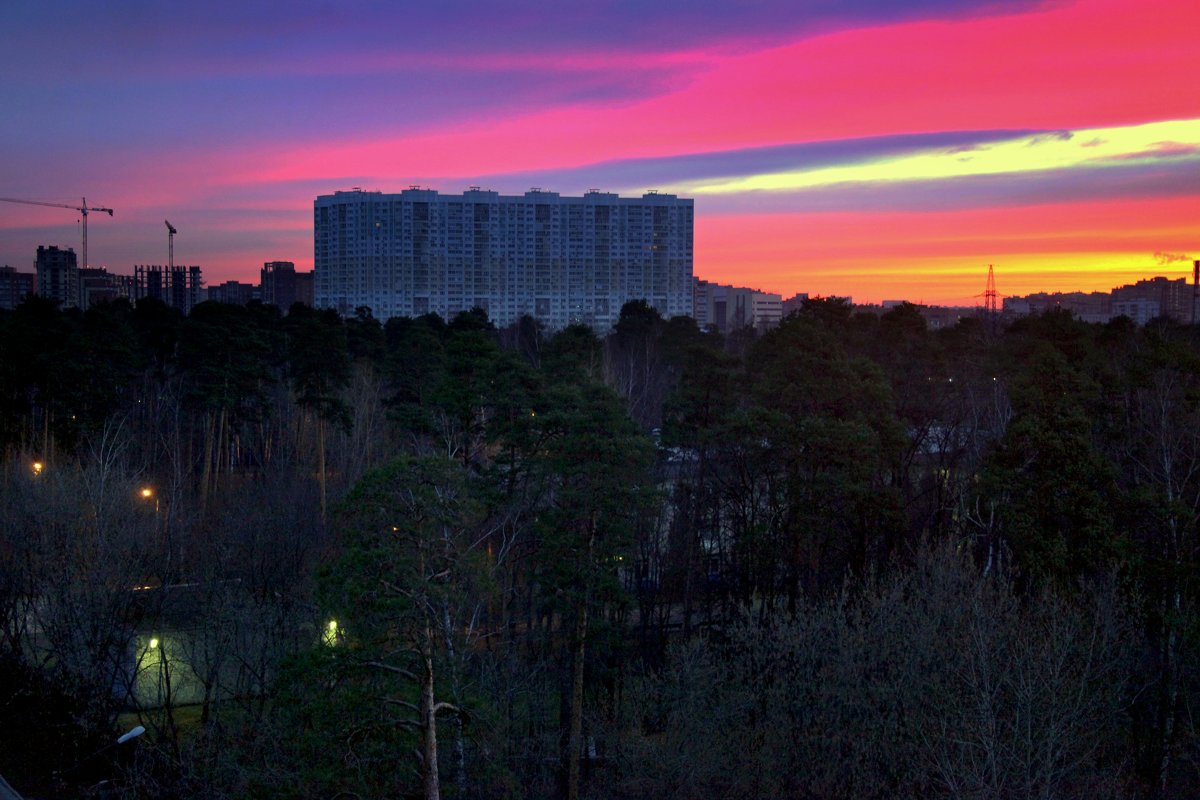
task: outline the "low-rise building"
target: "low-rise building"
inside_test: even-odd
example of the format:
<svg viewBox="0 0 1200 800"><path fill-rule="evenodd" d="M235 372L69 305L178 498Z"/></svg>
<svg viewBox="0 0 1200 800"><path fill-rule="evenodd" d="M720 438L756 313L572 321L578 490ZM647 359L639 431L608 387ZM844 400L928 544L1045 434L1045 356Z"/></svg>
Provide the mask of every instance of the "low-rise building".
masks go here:
<svg viewBox="0 0 1200 800"><path fill-rule="evenodd" d="M79 272L79 303L81 308L86 309L98 303L109 302L119 299L132 300L134 295L133 276L113 274L102 268L81 268Z"/></svg>
<svg viewBox="0 0 1200 800"><path fill-rule="evenodd" d="M20 272L10 266L2 266L0 270L0 308L12 310L28 296L36 293L36 274Z"/></svg>
<svg viewBox="0 0 1200 800"><path fill-rule="evenodd" d="M208 299L213 301L239 305L245 305L256 299L260 299L260 288L252 284L232 280L208 287Z"/></svg>
<svg viewBox="0 0 1200 800"><path fill-rule="evenodd" d="M779 324L783 316L783 303L781 295L750 288L723 285L695 279L694 284L693 316L700 328L715 327L718 331L725 333L749 327L763 332Z"/></svg>

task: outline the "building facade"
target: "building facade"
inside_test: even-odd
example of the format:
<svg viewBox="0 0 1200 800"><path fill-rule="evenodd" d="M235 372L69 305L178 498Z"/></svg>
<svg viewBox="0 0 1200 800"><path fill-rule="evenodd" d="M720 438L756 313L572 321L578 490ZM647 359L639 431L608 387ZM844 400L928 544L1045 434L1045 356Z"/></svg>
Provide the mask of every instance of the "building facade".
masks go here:
<svg viewBox="0 0 1200 800"><path fill-rule="evenodd" d="M36 274L20 272L9 266L2 266L0 270L0 309L14 309L28 296L36 293Z"/></svg>
<svg viewBox="0 0 1200 800"><path fill-rule="evenodd" d="M482 308L497 325L507 325L528 313L552 329L579 322L606 331L618 318L623 303L643 298L665 317L692 314L693 200L652 193L633 199L594 191L576 198L536 189L516 197L472 188L461 195L443 195L433 190L411 188L394 195L356 190L317 197L314 204L315 306L352 314L360 306L369 307L378 319L436 313L447 318L474 307Z"/></svg>
<svg viewBox="0 0 1200 800"><path fill-rule="evenodd" d="M62 308L79 307L79 272L77 256L73 249L61 249L56 246L38 246L36 258L37 294L58 302Z"/></svg>
<svg viewBox="0 0 1200 800"><path fill-rule="evenodd" d="M696 279L694 285L693 316L701 329L712 327L721 332L726 333L748 327L762 332L778 325L783 317L783 303L781 295L749 288L718 284Z"/></svg>
<svg viewBox="0 0 1200 800"><path fill-rule="evenodd" d="M1176 322L1188 324L1200 318L1197 306L1197 288L1185 278L1173 279L1160 276L1113 288L1109 293L1094 292L1036 293L1024 296L1004 298L1004 312L1019 316L1042 313L1053 309L1066 310L1082 321L1092 323L1105 323L1117 316L1127 316L1141 326L1159 316L1168 317Z"/></svg>
<svg viewBox="0 0 1200 800"><path fill-rule="evenodd" d="M237 305L245 305L260 297L260 288L253 284L231 280L208 287L207 294L207 299L212 301Z"/></svg>
<svg viewBox="0 0 1200 800"><path fill-rule="evenodd" d="M1158 312L1152 316L1166 316L1178 322L1187 324L1193 321L1195 300L1193 287L1185 278L1171 279L1159 276L1151 279L1140 280L1133 284L1117 287L1112 290L1113 314L1129 314L1125 311L1117 311L1117 304L1143 301L1141 308L1148 308L1149 303L1158 303Z"/></svg>
<svg viewBox="0 0 1200 800"><path fill-rule="evenodd" d="M281 261L265 262L260 272L260 296L263 303L275 305L286 313L296 301L310 306L314 305L313 288L313 272L297 272L293 262Z"/></svg>
<svg viewBox="0 0 1200 800"><path fill-rule="evenodd" d="M178 266L169 267L155 265L135 265L134 280L134 299L151 298L157 299L185 314L189 314L193 307L204 300L202 287L203 283L200 266Z"/></svg>
<svg viewBox="0 0 1200 800"><path fill-rule="evenodd" d="M111 302L119 299L132 300L134 296L134 281L132 276L113 274L102 268L81 268L79 272L79 306L85 310L101 302Z"/></svg>

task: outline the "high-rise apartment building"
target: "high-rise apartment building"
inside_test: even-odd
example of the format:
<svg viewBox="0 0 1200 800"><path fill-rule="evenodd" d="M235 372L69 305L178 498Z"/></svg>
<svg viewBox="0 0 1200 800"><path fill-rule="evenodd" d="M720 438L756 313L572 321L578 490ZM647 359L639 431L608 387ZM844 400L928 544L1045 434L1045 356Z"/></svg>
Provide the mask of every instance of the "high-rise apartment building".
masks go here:
<svg viewBox="0 0 1200 800"><path fill-rule="evenodd" d="M203 301L202 290L203 283L200 266L177 266L169 267L155 265L135 265L134 282L134 300L148 297L157 299L187 315L195 305Z"/></svg>
<svg viewBox="0 0 1200 800"><path fill-rule="evenodd" d="M73 249L61 249L56 246L38 246L36 257L37 293L42 296L59 302L62 308L78 307L79 303L79 273L77 256Z"/></svg>
<svg viewBox="0 0 1200 800"><path fill-rule="evenodd" d="M355 190L320 196L314 202L315 306L334 308L346 315L365 305L380 319L436 312L446 318L478 306L497 324L505 325L528 313L553 329L579 322L604 331L617 320L623 303L642 298L666 317L692 314L693 200L653 192L634 199L593 191L578 198L535 189L516 197L473 188L458 196L414 187L396 194Z"/></svg>

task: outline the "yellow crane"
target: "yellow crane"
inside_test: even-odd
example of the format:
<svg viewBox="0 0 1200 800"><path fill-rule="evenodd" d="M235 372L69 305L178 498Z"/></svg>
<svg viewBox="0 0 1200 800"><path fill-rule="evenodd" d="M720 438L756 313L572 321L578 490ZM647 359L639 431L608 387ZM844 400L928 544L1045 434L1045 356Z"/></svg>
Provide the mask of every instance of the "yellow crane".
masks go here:
<svg viewBox="0 0 1200 800"><path fill-rule="evenodd" d="M82 250L81 254L82 260L81 266L85 268L89 267L87 251L87 234L88 214L93 211L107 213L111 218L114 209L94 206L89 207L86 202L86 198L81 198L82 202L80 206L39 201L0 197L0 201L60 208L65 208L77 211L82 215Z"/></svg>

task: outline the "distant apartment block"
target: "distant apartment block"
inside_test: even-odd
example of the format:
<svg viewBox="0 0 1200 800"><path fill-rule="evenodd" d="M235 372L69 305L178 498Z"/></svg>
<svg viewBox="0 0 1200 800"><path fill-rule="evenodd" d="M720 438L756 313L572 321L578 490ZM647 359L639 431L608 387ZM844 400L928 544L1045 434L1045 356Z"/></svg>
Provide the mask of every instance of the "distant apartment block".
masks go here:
<svg viewBox="0 0 1200 800"><path fill-rule="evenodd" d="M81 308L87 309L98 303L114 301L120 299L132 300L134 296L133 276L113 274L102 268L80 268L79 273L79 303Z"/></svg>
<svg viewBox="0 0 1200 800"><path fill-rule="evenodd" d="M1112 317L1112 297L1109 293L1099 292L1056 292L1052 293L1040 292L1021 297L1005 297L1002 304L1003 311L1020 316L1043 313L1050 310L1065 310L1086 321L1103 322Z"/></svg>
<svg viewBox="0 0 1200 800"><path fill-rule="evenodd" d="M286 313L294 303L300 302L310 306L314 306L314 277L312 272L297 272L293 262L275 261L265 263L260 273L260 299L267 304L273 304Z"/></svg>
<svg viewBox="0 0 1200 800"><path fill-rule="evenodd" d="M256 299L260 299L260 288L253 284L230 280L207 288L207 299L217 302L239 305L245 305Z"/></svg>
<svg viewBox="0 0 1200 800"><path fill-rule="evenodd" d="M38 246L36 257L37 294L58 302L62 308L79 307L79 275L78 260L74 250L70 248L63 250L56 246Z"/></svg>
<svg viewBox="0 0 1200 800"><path fill-rule="evenodd" d="M155 265L136 265L134 273L134 299L155 298L185 314L189 313L193 307L203 300L201 268L197 266L183 266L167 267Z"/></svg>
<svg viewBox="0 0 1200 800"><path fill-rule="evenodd" d="M0 309L6 309L11 310L21 303L25 297L36 293L36 274L21 272L10 266L2 266L0 270Z"/></svg>
<svg viewBox="0 0 1200 800"><path fill-rule="evenodd" d="M1141 300L1158 303L1158 313L1152 316L1165 316L1182 323L1191 323L1193 316L1193 288L1186 278L1170 279L1163 277L1156 277L1148 280L1140 280L1133 284L1114 288L1111 295L1115 314L1122 313L1116 311L1116 304Z"/></svg>
<svg viewBox="0 0 1200 800"><path fill-rule="evenodd" d="M1138 325L1144 325L1153 319L1162 315L1161 303L1157 300L1144 297L1135 297L1130 299L1116 300L1112 304L1112 316L1126 316Z"/></svg>
<svg viewBox="0 0 1200 800"><path fill-rule="evenodd" d="M516 197L473 188L457 196L414 187L396 194L356 190L318 196L314 203L315 306L350 314L359 306L369 306L379 319L436 312L446 318L478 306L498 325L508 325L527 313L553 329L579 322L606 331L617 319L625 301L644 299L666 317L692 314L693 200L653 192L634 199L595 191L574 198L536 189Z"/></svg>
<svg viewBox="0 0 1200 800"><path fill-rule="evenodd" d="M924 319L929 329L938 330L952 328L964 319L978 317L978 309L970 307L934 306L919 306L919 312Z"/></svg>
<svg viewBox="0 0 1200 800"><path fill-rule="evenodd" d="M1036 293L1021 297L1005 298L1003 306L1005 312L1017 315L1039 314L1052 309L1065 309L1084 322L1103 323L1117 316L1126 316L1141 325L1161 315L1182 323L1191 323L1193 319L1194 287L1186 278L1170 279L1161 276L1114 288L1110 293L1096 292Z"/></svg>
<svg viewBox="0 0 1200 800"><path fill-rule="evenodd" d="M696 279L694 283L693 300L693 315L699 327L706 328L711 326L724 333L748 327L764 331L779 324L783 315L783 303L781 295L748 288L717 284Z"/></svg>
<svg viewBox="0 0 1200 800"><path fill-rule="evenodd" d="M809 299L809 293L798 293L782 301L782 313L784 317L800 310L805 302Z"/></svg>

